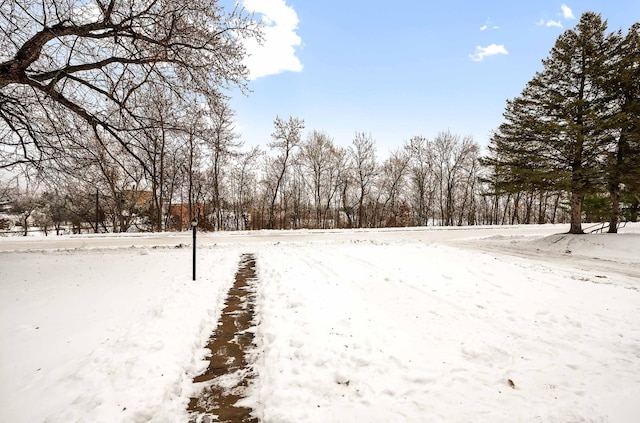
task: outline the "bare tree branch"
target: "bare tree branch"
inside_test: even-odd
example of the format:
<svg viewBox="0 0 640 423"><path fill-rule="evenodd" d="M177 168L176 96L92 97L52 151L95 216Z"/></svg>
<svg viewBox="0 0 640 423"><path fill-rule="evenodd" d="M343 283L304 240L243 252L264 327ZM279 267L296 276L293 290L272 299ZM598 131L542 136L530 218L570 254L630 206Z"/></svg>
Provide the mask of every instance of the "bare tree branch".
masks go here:
<svg viewBox="0 0 640 423"><path fill-rule="evenodd" d="M149 108L138 103L145 99L135 93L151 85L181 94L177 98L191 101L195 98L202 102L217 95L221 89L236 86L245 89L247 72L242 62L244 55L242 40L249 37L260 37L259 27L240 8L226 13L216 0L138 1L94 0L7 0L0 3L0 135L0 148L6 149L1 158L4 168L27 161L48 160L72 144L79 145L60 126L79 118L84 124L75 137L91 132L99 139L101 148L122 150L144 167L138 151L141 140L137 135L146 122L145 113ZM54 110L57 119L47 118ZM85 148L93 148L91 143L84 142Z"/></svg>

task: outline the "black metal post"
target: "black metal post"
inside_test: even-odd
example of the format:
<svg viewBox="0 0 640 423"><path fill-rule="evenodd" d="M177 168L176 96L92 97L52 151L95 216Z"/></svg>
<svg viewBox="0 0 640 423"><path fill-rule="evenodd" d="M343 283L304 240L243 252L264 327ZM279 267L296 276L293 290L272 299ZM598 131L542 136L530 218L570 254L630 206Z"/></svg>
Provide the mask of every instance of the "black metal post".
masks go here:
<svg viewBox="0 0 640 423"><path fill-rule="evenodd" d="M96 215L95 218L96 219L95 226L95 233L98 233L99 229L98 223L99 219L99 191L100 190L96 189L96 194L95 203L96 207L95 210Z"/></svg>
<svg viewBox="0 0 640 423"><path fill-rule="evenodd" d="M196 279L196 239L197 221L195 217L191 222L193 235L193 271L192 273L194 282Z"/></svg>

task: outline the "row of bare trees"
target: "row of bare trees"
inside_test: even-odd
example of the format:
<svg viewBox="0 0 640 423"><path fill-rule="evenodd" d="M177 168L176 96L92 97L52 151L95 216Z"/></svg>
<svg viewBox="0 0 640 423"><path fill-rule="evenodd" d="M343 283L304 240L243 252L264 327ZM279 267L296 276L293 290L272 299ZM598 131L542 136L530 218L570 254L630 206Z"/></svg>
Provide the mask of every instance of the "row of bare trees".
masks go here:
<svg viewBox="0 0 640 423"><path fill-rule="evenodd" d="M565 222L567 218L566 196L561 192L525 192L515 195L492 195L485 177L487 169L480 165L480 147L470 136L462 137L447 131L440 133L431 140L421 136L413 137L383 159L379 158L374 137L364 132L357 132L348 147L339 146L326 132L311 130L304 136L304 121L292 117L287 120L276 118L269 150L263 152L253 151L251 172L247 175L251 181L244 201L239 211L250 218L244 225L226 225L232 229L289 228L353 228L438 225L451 226L467 225ZM239 210L235 207L229 216L235 216ZM245 156L239 154L232 163ZM231 199L233 190L227 193Z"/></svg>
<svg viewBox="0 0 640 423"><path fill-rule="evenodd" d="M253 227L283 228L384 227L439 225L450 226L486 224L563 222L566 217L561 194L528 195L524 200L487 194L487 186L483 179L484 168L479 164L480 147L470 136L464 137L448 132L441 132L432 140L419 136L413 137L382 160L378 157L375 140L369 133L357 132L348 147L337 146L329 135L320 131L310 131L304 139L301 135L302 121L291 117L288 122L290 133L286 143L273 143L256 184L259 188L252 209ZM276 140L281 140L282 132L278 130L271 136ZM276 119L276 129L285 123Z"/></svg>
<svg viewBox="0 0 640 423"><path fill-rule="evenodd" d="M347 147L338 145L329 134L317 130L305 131L304 120L295 117L275 119L271 141L265 150L255 147L247 149L234 131L233 112L224 101L203 106L195 103L188 109L175 110L170 100L157 97L152 101L154 121L145 127L144 167L133 162L125 171L120 164L127 159L126 151L115 157L104 155L77 162L76 172L42 173L28 179L34 184L16 197L29 200L16 203L23 227L28 225L26 217L45 214L46 226L59 229L67 223L73 231L156 231L185 229L193 216L198 217L201 227L210 230L227 230L295 228L358 228L437 225L452 226L486 224L566 222L566 198L564 193L531 191L499 196L487 194L489 185L484 181L486 169L480 165L480 146L469 136L464 137L445 131L430 139L417 135L383 158L379 156L374 138L369 133L357 132Z"/></svg>
<svg viewBox="0 0 640 423"><path fill-rule="evenodd" d="M479 164L480 147L472 138L441 131L433 140L416 135L381 161L374 138L368 133L357 132L348 147L338 146L326 132L313 130L304 135L304 121L298 118L274 119L274 130L266 152L258 148L245 149L233 130L233 113L225 102L213 104L211 108L196 105L179 113L169 107L170 102L154 101L156 122L146 128L144 156L145 166L137 169L134 163L124 172L117 163L127 157L98 157L74 174L60 173L53 179L46 174L26 198L31 198L32 209L48 210L50 226L60 228L62 222L72 222L74 228L96 231L167 230L183 230L192 216L197 216L205 229L220 230L295 228L352 228L439 225L460 225L547 222L565 219L560 195L531 193L520 198L501 198L484 195L483 170ZM18 210L25 216L29 207ZM39 197L32 195L36 191L44 194Z"/></svg>

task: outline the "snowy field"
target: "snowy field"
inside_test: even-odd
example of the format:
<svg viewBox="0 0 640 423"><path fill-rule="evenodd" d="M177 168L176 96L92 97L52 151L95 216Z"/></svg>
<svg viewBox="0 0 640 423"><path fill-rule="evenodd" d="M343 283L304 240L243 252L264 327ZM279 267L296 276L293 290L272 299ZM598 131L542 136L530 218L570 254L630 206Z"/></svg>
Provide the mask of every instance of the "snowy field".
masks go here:
<svg viewBox="0 0 640 423"><path fill-rule="evenodd" d="M640 224L629 224L618 235L598 234L579 236L557 235L569 229L567 225L338 231L298 231L198 234L198 281L191 281L191 234L0 238L0 422L186 422L188 399L198 391L191 380L206 367L204 345L215 327L242 254L253 253L257 259L255 378L245 400L263 423L340 422L640 422Z"/></svg>

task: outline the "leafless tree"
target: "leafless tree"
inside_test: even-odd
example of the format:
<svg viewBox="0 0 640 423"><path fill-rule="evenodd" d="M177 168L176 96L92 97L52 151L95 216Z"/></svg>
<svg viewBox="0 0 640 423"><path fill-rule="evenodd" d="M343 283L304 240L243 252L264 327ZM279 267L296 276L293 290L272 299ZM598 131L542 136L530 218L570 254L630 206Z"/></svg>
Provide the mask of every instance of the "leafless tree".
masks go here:
<svg viewBox="0 0 640 423"><path fill-rule="evenodd" d="M109 231L103 221L109 220L112 232L127 232L139 212L138 208L141 198L141 187L144 177L142 170L138 167L132 165L129 172L124 172L120 165L132 160L128 157L122 157L120 164L101 153L96 159L91 166L82 173L86 182L91 182L87 188L92 188L86 195L91 195L96 191L98 207L104 214L104 220L95 219L103 224L103 231Z"/></svg>
<svg viewBox="0 0 640 423"><path fill-rule="evenodd" d="M22 235L27 237L30 223L37 210L43 206L42 198L38 191L39 187L41 181L37 179L33 180L29 178L23 180L24 187L20 190L16 190L12 213L19 215L19 224L22 228Z"/></svg>
<svg viewBox="0 0 640 423"><path fill-rule="evenodd" d="M231 174L228 180L231 201L235 228L237 230L250 228L251 210L256 210L255 203L257 199L257 170L260 157L263 154L257 146L248 151L234 156L232 159Z"/></svg>
<svg viewBox="0 0 640 423"><path fill-rule="evenodd" d="M288 182L281 191L283 192L282 199L284 207L284 215L287 219L286 223L290 229L297 229L303 227L309 227L311 208L311 201L310 190L308 190L309 185L305 178L304 170L299 161L299 157L294 157L289 175Z"/></svg>
<svg viewBox="0 0 640 423"><path fill-rule="evenodd" d="M225 168L231 158L238 154L242 143L237 135L234 131L235 124L233 120L234 113L227 102L220 99L215 99L216 101L209 105L210 110L209 114L210 124L209 134L206 138L206 143L208 158L211 168L210 172L211 176L212 203L215 215L215 220L214 227L222 229L222 215L224 204L222 192L226 184L224 180L225 172Z"/></svg>
<svg viewBox="0 0 640 423"><path fill-rule="evenodd" d="M338 180L340 208L340 213L338 213L338 222L341 226L345 226L349 228L353 228L356 217L358 200L355 188L355 173L350 155L350 151L347 148L345 155L346 158L344 167L338 176ZM341 222L343 212L347 220L346 225Z"/></svg>
<svg viewBox="0 0 640 423"><path fill-rule="evenodd" d="M351 146L349 148L350 157L353 163L355 182L358 192L358 220L357 225L360 229L365 226L365 200L371 189L375 179L378 169L376 158L376 153L375 142L371 135L363 132L357 132Z"/></svg>
<svg viewBox="0 0 640 423"><path fill-rule="evenodd" d="M333 139L323 132L314 130L308 136L306 140L302 145L300 156L301 165L305 168L309 181L310 189L312 193L314 208L315 226L325 228L327 223L327 216L334 197L338 189L338 176L344 165L344 154L339 151L333 143Z"/></svg>
<svg viewBox="0 0 640 423"><path fill-rule="evenodd" d="M409 169L408 171L411 188L409 201L415 213L417 225L426 226L429 221L429 217L432 212L435 193L435 189L433 173L433 154L431 142L427 138L420 136L414 136L403 146L410 156Z"/></svg>
<svg viewBox="0 0 640 423"><path fill-rule="evenodd" d="M333 203L334 207L334 217L331 222L331 227L340 227L341 225L338 209L339 200L338 195L341 189L341 185L345 175L350 175L350 170L348 164L348 149L336 146L331 157L331 166L327 168L326 183L328 190L323 209L323 222L325 222Z"/></svg>
<svg viewBox="0 0 640 423"><path fill-rule="evenodd" d="M205 213L201 206L203 198L204 178L201 161L202 157L202 145L196 125L190 127L185 135L186 139L185 147L186 147L187 160L185 162L185 174L187 179L188 217L198 218Z"/></svg>
<svg viewBox="0 0 640 423"><path fill-rule="evenodd" d="M221 88L235 86L245 87L247 71L242 63L244 53L242 38L261 36L251 17L238 8L226 13L217 0L185 0L167 1L145 0L7 0L0 3L0 147L0 169L26 163L46 166L50 160L63 159L67 149L86 140L69 128L79 127L88 132L107 153L115 158L114 146L123 150L143 167L148 165L141 155L140 139L135 135L145 124L144 109L140 109L138 92L149 84L155 84L182 96L194 95L209 98L216 96Z"/></svg>
<svg viewBox="0 0 640 423"><path fill-rule="evenodd" d="M278 154L271 162L272 175L271 179L273 183L270 185L271 195L269 210L269 229L275 228L275 205L279 194L281 194L281 187L283 184L293 150L300 145L301 141L302 131L304 128L304 121L298 118L290 117L287 122L277 116L274 122L275 129L271 136L272 140L268 146Z"/></svg>
<svg viewBox="0 0 640 423"><path fill-rule="evenodd" d="M448 226L454 225L454 220L457 204L456 193L463 181L464 169L472 158L477 158L479 147L470 136L462 138L447 131L438 133L433 143L434 151L434 172L438 186L439 203L441 224Z"/></svg>
<svg viewBox="0 0 640 423"><path fill-rule="evenodd" d="M205 107L193 100L189 101L157 85L148 85L145 90L139 90L137 94L140 100L138 108L144 109L144 125L134 134L140 146L140 157L144 162L143 170L146 185L135 189L144 189L151 193L148 209L149 225L151 230L162 231L166 221L164 210L167 199L172 197L174 188L183 181L189 185L188 192L189 204L192 204L193 172L194 159L199 156L200 147L204 138ZM128 169L136 169L135 162ZM133 193L129 189L128 196ZM143 116L142 109L139 114ZM189 208L190 217L192 212Z"/></svg>
<svg viewBox="0 0 640 423"><path fill-rule="evenodd" d="M398 226L400 222L398 218L400 213L399 207L404 191L406 183L406 176L410 158L409 154L404 150L394 150L381 166L380 173L381 176L379 189L383 195L381 224L385 226Z"/></svg>
<svg viewBox="0 0 640 423"><path fill-rule="evenodd" d="M459 183L456 188L456 196L458 204L456 221L458 226L476 224L477 216L477 208L478 186L477 182L479 178L480 167L479 162L480 148L478 144L473 141L471 137L465 137L458 151L458 157L461 162L460 170Z"/></svg>

